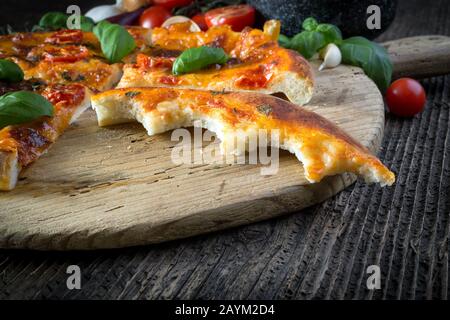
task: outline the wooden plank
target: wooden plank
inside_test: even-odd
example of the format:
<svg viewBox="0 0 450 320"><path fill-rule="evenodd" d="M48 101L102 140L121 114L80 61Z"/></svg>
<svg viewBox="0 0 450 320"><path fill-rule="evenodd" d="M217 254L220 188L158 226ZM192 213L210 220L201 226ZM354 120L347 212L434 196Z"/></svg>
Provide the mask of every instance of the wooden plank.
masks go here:
<svg viewBox="0 0 450 320"><path fill-rule="evenodd" d="M444 75L450 73L450 37L439 35L430 35L428 36L417 36L404 38L383 43L383 45L387 50L391 57L392 62L394 66L393 75L393 79L397 79L402 77L425 78L433 76Z"/></svg>
<svg viewBox="0 0 450 320"><path fill-rule="evenodd" d="M14 191L0 194L2 209L0 213L0 247L51 249L57 250L107 248L159 242L203 233L270 218L315 204L335 194L354 181L354 177L347 175L330 177L317 184L309 184L305 179L302 167L296 158L286 152L280 152L280 170L275 176L261 176L259 165L224 165L220 156L207 165L174 165L171 159L171 149L179 142L170 140L170 132L149 138L140 125L126 125L104 128L97 127L94 113L89 110L53 147L50 152L24 172L18 186ZM382 97L373 82L366 77L359 68L341 66L334 69L317 73L316 93L313 100L307 107L335 122L368 148L375 152L380 144L384 123L384 113Z"/></svg>

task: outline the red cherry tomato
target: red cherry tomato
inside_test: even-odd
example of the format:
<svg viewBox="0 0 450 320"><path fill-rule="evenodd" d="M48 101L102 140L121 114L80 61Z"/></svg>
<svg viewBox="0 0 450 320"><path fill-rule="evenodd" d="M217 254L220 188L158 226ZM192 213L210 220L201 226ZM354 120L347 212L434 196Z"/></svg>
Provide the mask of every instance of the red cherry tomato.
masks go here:
<svg viewBox="0 0 450 320"><path fill-rule="evenodd" d="M140 17L139 20L139 25L142 27L147 28L151 28L160 27L164 22L166 20L171 17L171 13L165 8L161 6L152 6L144 11Z"/></svg>
<svg viewBox="0 0 450 320"><path fill-rule="evenodd" d="M208 28L208 27L205 20L205 15L203 14L197 14L190 19L192 20L199 26L202 31L206 31Z"/></svg>
<svg viewBox="0 0 450 320"><path fill-rule="evenodd" d="M393 82L387 90L386 95L386 101L390 112L398 116L406 117L410 117L420 112L424 109L426 98L425 90L418 81L410 78L402 78Z"/></svg>
<svg viewBox="0 0 450 320"><path fill-rule="evenodd" d="M206 24L210 27L214 26L218 26L226 24L231 26L232 30L237 31L241 31L248 26L252 26L255 20L255 9L248 5L233 5L215 9L208 11L205 15Z"/></svg>
<svg viewBox="0 0 450 320"><path fill-rule="evenodd" d="M71 45L63 47L54 47L46 49L46 52L43 53L44 60L52 62L62 62L69 63L78 61L86 58L89 56L89 52L87 48L83 46L78 46Z"/></svg>
<svg viewBox="0 0 450 320"><path fill-rule="evenodd" d="M193 0L153 0L153 4L164 7L169 10L171 10L174 8L183 7L188 5L192 3Z"/></svg>

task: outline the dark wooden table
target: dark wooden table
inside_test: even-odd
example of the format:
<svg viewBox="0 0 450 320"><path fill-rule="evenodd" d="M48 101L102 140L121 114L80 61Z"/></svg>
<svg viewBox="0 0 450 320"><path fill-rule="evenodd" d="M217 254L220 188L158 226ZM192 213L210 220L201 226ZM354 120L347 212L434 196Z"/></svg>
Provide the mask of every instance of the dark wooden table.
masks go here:
<svg viewBox="0 0 450 320"><path fill-rule="evenodd" d="M259 299L358 298L368 299L393 298L418 299L448 297L449 289L450 171L450 75L424 80L423 84L428 94L426 111L412 119L400 119L388 115L380 157L399 177L392 189L358 183L320 205L281 218L194 238L156 245L116 250L88 252L44 252L0 250L0 298L105 299L143 299L198 298L206 299L249 298ZM379 40L389 40L412 35L441 34L450 35L450 4L449 0L421 1L402 0L399 4L396 21ZM82 289L70 291L66 286L66 267L74 264L80 266L82 273ZM366 286L366 270L369 265L379 265L381 270L381 290L369 291ZM3 0L1 6L9 2L13 7L15 1ZM44 13L49 8L36 7Z"/></svg>

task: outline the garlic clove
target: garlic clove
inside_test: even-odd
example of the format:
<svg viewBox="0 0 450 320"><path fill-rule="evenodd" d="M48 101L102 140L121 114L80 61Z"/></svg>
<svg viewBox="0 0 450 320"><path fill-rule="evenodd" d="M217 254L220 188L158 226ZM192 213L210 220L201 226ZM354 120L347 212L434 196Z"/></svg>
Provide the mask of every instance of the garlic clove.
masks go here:
<svg viewBox="0 0 450 320"><path fill-rule="evenodd" d="M321 71L324 69L329 68L333 68L337 66L341 63L342 59L342 56L340 50L335 44L331 43L330 43L322 50L321 51L319 55L323 60L323 61L318 70Z"/></svg>
<svg viewBox="0 0 450 320"><path fill-rule="evenodd" d="M200 32L201 30L200 28L194 21L187 17L183 16L173 16L164 21L164 22L161 27L163 28L167 28L169 26L173 24L179 23L190 22L191 24L189 30L191 32Z"/></svg>

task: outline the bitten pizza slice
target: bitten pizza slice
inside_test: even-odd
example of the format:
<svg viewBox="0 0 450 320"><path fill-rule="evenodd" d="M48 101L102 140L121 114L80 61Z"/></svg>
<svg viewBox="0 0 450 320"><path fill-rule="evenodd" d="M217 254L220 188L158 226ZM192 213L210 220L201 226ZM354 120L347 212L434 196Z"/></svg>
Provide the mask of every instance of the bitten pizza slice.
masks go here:
<svg viewBox="0 0 450 320"><path fill-rule="evenodd" d="M232 148L247 148L247 144L235 143L235 139L250 139L257 135L260 128L270 133L275 129L279 135L279 144L274 146L290 151L302 162L306 178L311 182L319 182L323 177L346 172L352 172L364 178L366 182L377 182L383 185L392 185L395 179L395 175L364 147L331 122L320 116L281 99L263 94L248 92L215 92L187 89L155 88L128 88L108 91L92 96L92 105L97 114L99 126L104 126L136 120L144 125L149 135L153 135L176 128L198 125L216 133L221 142L221 150L240 154L247 150L237 150Z"/></svg>
<svg viewBox="0 0 450 320"><path fill-rule="evenodd" d="M78 84L63 85L63 84L46 85L41 81L35 79L12 84L0 83L0 95L16 91L32 91L40 94L52 103L54 107L54 112L52 117L43 116L31 122L15 125L7 126L0 130L0 190L4 191L13 189L17 182L19 174L22 169L38 159L41 155L47 151L56 140L67 128L74 121L90 106L90 95L89 91L85 86Z"/></svg>
<svg viewBox="0 0 450 320"><path fill-rule="evenodd" d="M268 94L282 92L293 102L300 105L307 103L312 97L314 84L313 73L308 62L297 52L280 47L276 41L279 31L279 22L269 20L264 27L265 31L247 28L240 32L233 32L229 26L214 27L205 32L191 32L189 23L174 24L167 28L155 28L152 32L152 47L145 52L137 55L136 63L125 64L123 77L117 87L173 87L212 90L245 91L256 91ZM213 65L203 70L178 75L172 74L172 67L175 60L184 50L203 46L216 47L222 48L230 58L226 64L220 65Z"/></svg>

